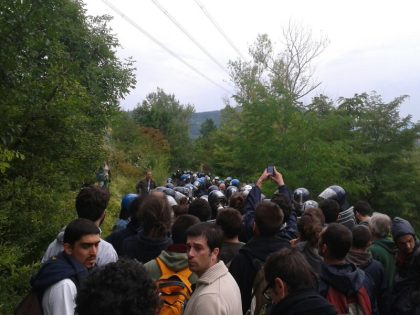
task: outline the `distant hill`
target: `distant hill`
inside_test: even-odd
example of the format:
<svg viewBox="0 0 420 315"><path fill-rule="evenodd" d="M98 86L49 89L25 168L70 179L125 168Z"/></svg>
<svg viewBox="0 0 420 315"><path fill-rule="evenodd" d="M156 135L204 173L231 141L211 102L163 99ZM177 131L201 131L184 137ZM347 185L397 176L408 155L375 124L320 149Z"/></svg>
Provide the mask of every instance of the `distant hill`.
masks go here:
<svg viewBox="0 0 420 315"><path fill-rule="evenodd" d="M203 123L208 119L212 119L216 126L218 127L220 126L221 118L221 114L220 110L218 111L211 111L205 112L193 113L190 120L190 137L191 139L195 139L200 136L200 128L202 124Z"/></svg>

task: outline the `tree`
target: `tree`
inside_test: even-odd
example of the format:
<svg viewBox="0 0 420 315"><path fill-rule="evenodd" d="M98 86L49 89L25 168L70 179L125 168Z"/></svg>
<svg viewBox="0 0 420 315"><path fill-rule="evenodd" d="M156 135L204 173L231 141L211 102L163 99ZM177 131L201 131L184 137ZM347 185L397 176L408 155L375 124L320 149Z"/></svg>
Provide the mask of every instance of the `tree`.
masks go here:
<svg viewBox="0 0 420 315"><path fill-rule="evenodd" d="M265 89L274 96L281 97L285 94L288 94L296 105L300 99L317 88L321 84L313 79L313 73L312 64L316 58L320 55L328 44L328 40L324 37L318 40L314 39L311 31L290 22L283 32L284 48L279 53L275 53L272 42L266 34L259 35L254 45L250 47L249 52L251 60L247 61L238 60L229 62L231 73L231 79L237 88L236 100L240 104L245 101L251 101L255 95L255 88L261 87Z"/></svg>
<svg viewBox="0 0 420 315"><path fill-rule="evenodd" d="M156 92L153 92L147 95L145 100L133 110L133 116L136 122L141 126L159 129L169 142L171 159L170 165L172 169L189 167L189 160L188 155L191 148L191 141L189 138L189 120L195 108L191 105L184 105L180 104L173 94L166 94L163 90L158 88Z"/></svg>
<svg viewBox="0 0 420 315"><path fill-rule="evenodd" d="M0 176L0 257L1 290L0 313L12 313L11 309L16 303L20 293L27 292L28 278L42 253L64 223L74 217L74 192L84 183L93 182L95 171L107 154L105 146L108 126L111 118L119 109L119 99L126 94L135 82L131 60L121 61L116 56L117 39L112 35L107 25L109 17L87 17L82 2L78 0L13 1L0 1L0 106L1 110L0 121L0 163L3 172Z"/></svg>
<svg viewBox="0 0 420 315"><path fill-rule="evenodd" d="M201 137L206 138L217 129L217 128L213 120L214 119L208 118L201 124L200 129L200 133Z"/></svg>

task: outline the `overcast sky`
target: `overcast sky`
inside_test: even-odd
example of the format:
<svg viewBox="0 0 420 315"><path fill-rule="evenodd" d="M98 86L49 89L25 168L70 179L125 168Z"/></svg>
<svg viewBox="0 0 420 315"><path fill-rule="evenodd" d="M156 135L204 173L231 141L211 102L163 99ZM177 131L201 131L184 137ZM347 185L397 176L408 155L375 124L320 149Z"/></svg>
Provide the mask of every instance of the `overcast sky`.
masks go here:
<svg viewBox="0 0 420 315"><path fill-rule="evenodd" d="M278 49L282 48L281 30L290 20L311 30L314 37L327 36L330 43L324 52L313 63L315 76L322 83L315 94L323 93L334 100L341 96L350 97L357 93L377 91L386 102L401 95L410 95L401 108L401 115L411 114L414 121L420 120L420 24L419 20L420 4L418 0L391 1L387 0L318 1L308 0L196 0L86 0L89 15L109 14L115 17L110 25L122 45L117 54L122 58L131 56L135 59L137 86L121 103L124 109L132 109L159 86L167 93L174 94L182 104L193 104L197 112L222 109L225 100L235 92L227 73L227 63L240 57L214 26L198 4L203 7L243 55L247 56L248 47L254 42L258 34L267 33ZM173 18L218 62L216 63L194 44L158 7L156 2ZM138 29L143 29L189 65L205 75L208 79L202 77L153 41ZM124 18L106 3L114 7L125 16Z"/></svg>

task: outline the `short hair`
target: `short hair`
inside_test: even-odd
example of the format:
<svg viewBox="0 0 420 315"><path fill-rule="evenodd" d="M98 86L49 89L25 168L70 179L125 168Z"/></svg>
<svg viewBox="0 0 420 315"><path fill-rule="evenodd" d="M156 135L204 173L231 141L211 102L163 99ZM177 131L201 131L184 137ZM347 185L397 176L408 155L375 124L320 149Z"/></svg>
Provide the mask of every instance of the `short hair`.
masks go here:
<svg viewBox="0 0 420 315"><path fill-rule="evenodd" d="M322 211L325 217L325 223L328 223L326 224L337 222L338 216L340 211L340 207L339 203L335 200L331 199L325 199L321 201L320 200L319 207Z"/></svg>
<svg viewBox="0 0 420 315"><path fill-rule="evenodd" d="M173 208L174 216L176 217L180 217L178 216L184 215L188 213L188 205L186 204L181 204L171 207ZM195 215L194 217L196 217Z"/></svg>
<svg viewBox="0 0 420 315"><path fill-rule="evenodd" d="M220 226L226 238L230 239L235 237L239 235L241 231L242 223L242 217L240 213L237 209L227 207L221 210L218 214L216 218L216 224Z"/></svg>
<svg viewBox="0 0 420 315"><path fill-rule="evenodd" d="M190 227L200 222L200 220L195 216L187 214L183 214L176 218L172 226L171 232L172 236L173 243L176 244L186 244L186 230Z"/></svg>
<svg viewBox="0 0 420 315"><path fill-rule="evenodd" d="M274 236L281 227L283 222L284 215L282 209L276 204L270 201L261 201L257 206L255 210L255 223L258 228L260 235L265 236Z"/></svg>
<svg viewBox="0 0 420 315"><path fill-rule="evenodd" d="M357 249L364 249L368 247L370 242L372 238L372 235L370 230L367 226L363 225L356 225L352 230L352 247L356 248Z"/></svg>
<svg viewBox="0 0 420 315"><path fill-rule="evenodd" d="M315 217L319 219L322 226L326 225L325 224L325 217L323 212L320 208L316 208L316 207L314 208L310 208L306 209L304 213L303 212L302 217L304 216L308 216Z"/></svg>
<svg viewBox="0 0 420 315"><path fill-rule="evenodd" d="M354 204L354 212L357 212L364 216L368 216L372 214L372 209L370 204L366 201L360 200Z"/></svg>
<svg viewBox="0 0 420 315"><path fill-rule="evenodd" d="M328 252L330 257L335 259L340 260L344 259L350 249L352 245L352 234L351 230L347 227L341 224L336 223L329 224L321 235L321 243L326 244L328 248Z"/></svg>
<svg viewBox="0 0 420 315"><path fill-rule="evenodd" d="M84 236L87 235L99 235L100 231L99 227L92 221L87 219L82 218L78 218L69 223L66 227L64 232L63 243L67 243L72 246Z"/></svg>
<svg viewBox="0 0 420 315"><path fill-rule="evenodd" d="M141 221L145 235L156 239L160 238L164 238L168 233L170 229L172 217L172 210L167 201L164 195L152 194L148 194L145 198L140 207L140 215Z"/></svg>
<svg viewBox="0 0 420 315"><path fill-rule="evenodd" d="M386 238L389 234L391 230L391 220L389 216L385 214L376 212L374 212L369 221L369 226L371 230L373 236L377 238Z"/></svg>
<svg viewBox="0 0 420 315"><path fill-rule="evenodd" d="M216 248L221 249L223 241L223 232L219 226L214 223L208 222L201 222L190 227L186 232L186 237L197 237L201 236L207 239L207 245L212 252Z"/></svg>
<svg viewBox="0 0 420 315"><path fill-rule="evenodd" d="M116 262L110 263L90 274L86 281L81 286L76 297L76 313L80 315L99 315L116 314L135 315L139 314L150 315L155 315L161 304L160 299L156 290L155 282L151 278L142 264L134 260L121 259Z"/></svg>
<svg viewBox="0 0 420 315"><path fill-rule="evenodd" d="M245 197L243 193L241 192L236 192L230 197L229 202L229 207L233 208L237 210L243 215L245 202Z"/></svg>
<svg viewBox="0 0 420 315"><path fill-rule="evenodd" d="M75 204L77 213L79 218L83 218L88 219L92 221L96 221L100 218L107 207L110 197L110 195L107 189L102 188L95 186L88 186L81 189L76 198Z"/></svg>
<svg viewBox="0 0 420 315"><path fill-rule="evenodd" d="M204 222L210 219L212 211L212 210L209 203L205 200L200 198L198 198L191 202L189 206L188 213L192 215L194 215L199 218L201 222Z"/></svg>
<svg viewBox="0 0 420 315"><path fill-rule="evenodd" d="M287 285L289 294L298 290L306 288L315 288L315 276L310 266L304 256L299 251L297 248L284 248L279 251L273 253L269 255L264 266L264 273L266 281L269 285L273 285L275 278L281 278Z"/></svg>
<svg viewBox="0 0 420 315"><path fill-rule="evenodd" d="M322 223L321 222L317 216L305 215L303 215L300 219L297 225L301 241L305 241L313 247L317 247L321 231L322 231L323 227Z"/></svg>
<svg viewBox="0 0 420 315"><path fill-rule="evenodd" d="M280 194L272 197L271 201L279 206L283 213L283 221L287 221L292 211L292 203L291 203L289 198L282 194Z"/></svg>

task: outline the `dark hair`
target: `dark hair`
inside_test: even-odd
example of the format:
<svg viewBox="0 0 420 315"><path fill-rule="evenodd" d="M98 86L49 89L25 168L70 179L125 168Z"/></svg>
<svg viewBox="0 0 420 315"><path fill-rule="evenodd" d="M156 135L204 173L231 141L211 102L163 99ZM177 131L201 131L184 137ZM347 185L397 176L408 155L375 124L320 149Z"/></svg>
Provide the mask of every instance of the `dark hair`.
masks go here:
<svg viewBox="0 0 420 315"><path fill-rule="evenodd" d="M245 198L242 192L236 192L230 197L229 202L229 207L233 208L237 210L238 210L242 215L244 211L245 199Z"/></svg>
<svg viewBox="0 0 420 315"><path fill-rule="evenodd" d="M197 237L202 236L207 239L207 244L211 252L216 248L221 249L223 241L223 232L219 226L214 223L206 222L201 222L190 227L186 232L186 237Z"/></svg>
<svg viewBox="0 0 420 315"><path fill-rule="evenodd" d="M370 230L367 226L363 225L356 225L352 230L352 246L355 248L360 249L364 249L368 247L370 242L372 238L372 234Z"/></svg>
<svg viewBox="0 0 420 315"><path fill-rule="evenodd" d="M135 315L139 314L148 315L155 315L161 304L160 298L157 293L155 284L142 264L134 260L121 259L116 262L110 263L90 274L88 278L81 286L76 297L76 313L80 315L107 315L116 314Z"/></svg>
<svg viewBox="0 0 420 315"><path fill-rule="evenodd" d="M75 204L77 213L79 218L83 218L88 219L92 221L96 221L100 218L107 207L110 197L108 190L95 186L89 186L81 189L76 198Z"/></svg>
<svg viewBox="0 0 420 315"><path fill-rule="evenodd" d="M287 284L289 294L303 288L315 288L315 277L310 266L304 256L295 248L284 248L279 251L272 253L267 259L264 268L264 273L266 281L269 285L274 283L275 278L279 278Z"/></svg>
<svg viewBox="0 0 420 315"><path fill-rule="evenodd" d="M85 235L100 235L100 230L93 221L86 219L82 218L78 218L69 223L65 228L63 242L72 245L72 246Z"/></svg>
<svg viewBox="0 0 420 315"><path fill-rule="evenodd" d="M325 217L323 211L319 208L309 208L305 210L306 211L302 214L302 218L304 216L308 216L315 217L319 220L322 226L326 225L325 224Z"/></svg>
<svg viewBox="0 0 420 315"><path fill-rule="evenodd" d="M310 246L313 247L317 247L319 239L320 234L323 228L323 227L318 217L314 216L307 215L303 215L300 219L297 226L300 235L300 239L303 241L307 241Z"/></svg>
<svg viewBox="0 0 420 315"><path fill-rule="evenodd" d="M173 208L174 216L176 217L187 214L188 212L188 204L180 204L172 207ZM196 217L195 215L194 217Z"/></svg>
<svg viewBox="0 0 420 315"><path fill-rule="evenodd" d="M276 204L282 209L284 217L283 216L283 221L287 221L287 220L290 216L292 209L292 205L289 198L285 196L282 194L278 195L276 195L272 197L271 202L275 203Z"/></svg>
<svg viewBox="0 0 420 315"><path fill-rule="evenodd" d="M216 218L216 224L220 226L223 231L225 238L229 239L238 236L241 231L242 221L242 217L239 211L233 208L225 208L219 212Z"/></svg>
<svg viewBox="0 0 420 315"><path fill-rule="evenodd" d="M172 210L167 201L164 195L152 194L148 194L145 198L140 207L140 216L145 235L149 237L157 239L165 237L169 232L172 218Z"/></svg>
<svg viewBox="0 0 420 315"><path fill-rule="evenodd" d="M354 206L354 212L357 212L364 216L368 216L372 214L372 209L370 205L367 201L359 200L361 201L356 202Z"/></svg>
<svg viewBox="0 0 420 315"><path fill-rule="evenodd" d="M206 200L199 198L190 203L188 212L189 214L194 215L199 218L201 222L204 222L210 219L212 211L210 205Z"/></svg>
<svg viewBox="0 0 420 315"><path fill-rule="evenodd" d="M190 227L200 222L200 220L195 216L187 214L183 214L176 218L171 230L172 234L172 239L174 244L186 244L186 230Z"/></svg>
<svg viewBox="0 0 420 315"><path fill-rule="evenodd" d="M331 199L325 199L321 201L320 200L319 207L322 211L325 217L325 223L328 223L326 224L337 222L339 211L340 213L340 207L339 203L335 200Z"/></svg>
<svg viewBox="0 0 420 315"><path fill-rule="evenodd" d="M129 209L130 216L132 224L134 224L139 227L141 220L140 221L141 216L140 211L141 205L147 195L139 195L138 197L133 200L130 204Z"/></svg>
<svg viewBox="0 0 420 315"><path fill-rule="evenodd" d="M332 223L328 225L328 226L322 234L321 239L322 239L321 243L326 244L328 248L328 252L330 257L335 259L340 260L344 259L350 249L352 245L352 234L351 230L347 227L341 224L337 223Z"/></svg>
<svg viewBox="0 0 420 315"><path fill-rule="evenodd" d="M257 206L255 210L255 223L259 231L260 235L265 236L274 236L282 225L284 216L282 211L278 205L270 201L261 201Z"/></svg>

